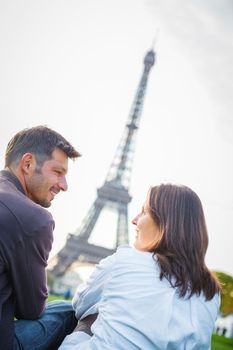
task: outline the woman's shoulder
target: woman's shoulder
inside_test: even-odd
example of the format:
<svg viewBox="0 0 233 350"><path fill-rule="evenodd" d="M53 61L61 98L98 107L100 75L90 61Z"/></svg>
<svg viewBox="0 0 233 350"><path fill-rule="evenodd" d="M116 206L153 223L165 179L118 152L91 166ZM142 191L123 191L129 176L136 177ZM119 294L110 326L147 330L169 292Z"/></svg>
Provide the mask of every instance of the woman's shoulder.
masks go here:
<svg viewBox="0 0 233 350"><path fill-rule="evenodd" d="M133 255L143 257L141 256L146 256L151 258L153 254L150 252L138 250L135 247L128 244L123 244L125 245L120 245L117 249L116 253L119 254L131 254ZM155 258L156 260L156 255Z"/></svg>
<svg viewBox="0 0 233 350"><path fill-rule="evenodd" d="M117 247L117 252L124 250L130 250L133 248L128 244L123 244Z"/></svg>
<svg viewBox="0 0 233 350"><path fill-rule="evenodd" d="M133 263L133 264L138 263L141 265L153 266L153 267L157 265L157 258L150 252L148 252L140 251L133 247L129 245L122 245L117 248L116 254L115 252L116 261L121 262L123 261L130 264Z"/></svg>

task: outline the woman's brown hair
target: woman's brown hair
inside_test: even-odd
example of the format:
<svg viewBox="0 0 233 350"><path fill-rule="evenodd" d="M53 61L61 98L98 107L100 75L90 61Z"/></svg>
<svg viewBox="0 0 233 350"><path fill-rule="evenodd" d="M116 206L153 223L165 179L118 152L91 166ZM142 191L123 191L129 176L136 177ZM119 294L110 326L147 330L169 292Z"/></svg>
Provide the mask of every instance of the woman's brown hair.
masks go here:
<svg viewBox="0 0 233 350"><path fill-rule="evenodd" d="M158 242L155 247L153 252L156 256L161 269L160 278L166 278L172 286L178 288L180 297L187 295L190 297L194 294L204 293L206 300L210 300L221 288L218 280L205 265L205 256L208 245L208 234L203 210L201 202L197 194L188 187L169 184L161 184L150 189L149 200L150 211L162 234L162 238Z"/></svg>

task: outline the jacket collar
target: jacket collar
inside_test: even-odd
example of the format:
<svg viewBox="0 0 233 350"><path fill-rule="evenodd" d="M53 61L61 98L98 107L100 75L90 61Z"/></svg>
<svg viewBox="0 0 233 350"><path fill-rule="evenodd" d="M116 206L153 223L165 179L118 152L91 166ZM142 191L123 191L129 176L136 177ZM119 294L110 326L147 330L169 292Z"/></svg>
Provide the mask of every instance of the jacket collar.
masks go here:
<svg viewBox="0 0 233 350"><path fill-rule="evenodd" d="M0 170L0 175L2 176L15 185L17 189L25 195L26 195L26 194L19 180L18 179L11 171L7 170L2 170L1 172Z"/></svg>

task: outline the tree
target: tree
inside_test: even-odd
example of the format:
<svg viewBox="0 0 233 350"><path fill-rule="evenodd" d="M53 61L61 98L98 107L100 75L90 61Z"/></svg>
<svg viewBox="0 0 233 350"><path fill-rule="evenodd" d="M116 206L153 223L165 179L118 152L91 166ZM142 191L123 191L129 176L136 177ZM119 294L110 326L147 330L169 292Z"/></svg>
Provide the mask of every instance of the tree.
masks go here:
<svg viewBox="0 0 233 350"><path fill-rule="evenodd" d="M227 316L229 314L233 313L233 277L229 275L222 272L215 272L222 285L221 298L221 303L220 310L223 316Z"/></svg>

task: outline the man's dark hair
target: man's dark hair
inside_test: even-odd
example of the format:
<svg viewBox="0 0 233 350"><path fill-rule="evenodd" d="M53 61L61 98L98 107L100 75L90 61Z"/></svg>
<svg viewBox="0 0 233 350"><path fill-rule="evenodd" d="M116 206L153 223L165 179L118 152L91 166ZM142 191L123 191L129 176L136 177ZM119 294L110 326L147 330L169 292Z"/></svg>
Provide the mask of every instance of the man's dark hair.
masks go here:
<svg viewBox="0 0 233 350"><path fill-rule="evenodd" d="M5 168L16 162L21 158L24 153L30 152L34 154L38 158L41 160L51 159L54 149L57 148L61 149L67 156L73 160L80 156L80 153L61 135L57 132L46 126L38 126L24 129L20 131L9 141L5 154Z"/></svg>

